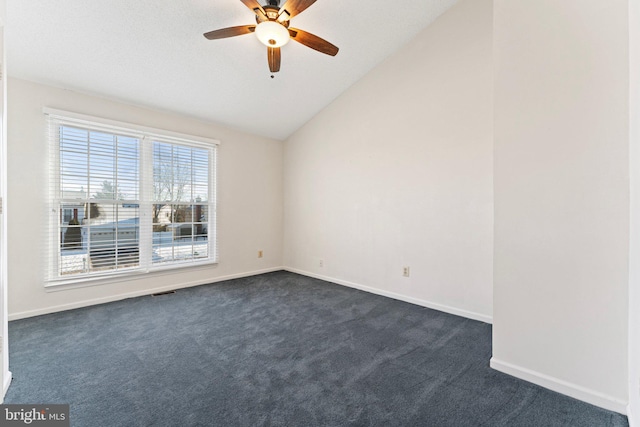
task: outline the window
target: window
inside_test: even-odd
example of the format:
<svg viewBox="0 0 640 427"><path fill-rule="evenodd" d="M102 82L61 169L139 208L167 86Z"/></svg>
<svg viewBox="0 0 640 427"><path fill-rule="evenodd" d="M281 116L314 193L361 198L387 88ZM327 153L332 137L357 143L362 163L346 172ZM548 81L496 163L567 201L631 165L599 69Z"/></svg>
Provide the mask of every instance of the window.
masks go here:
<svg viewBox="0 0 640 427"><path fill-rule="evenodd" d="M153 231L154 235L153 246L153 263L169 263L181 260L208 258L209 190L209 151L201 148L184 146L153 140Z"/></svg>
<svg viewBox="0 0 640 427"><path fill-rule="evenodd" d="M146 272L162 268L172 268L198 264L216 262L215 231L215 190L216 142L158 131L51 110L45 110L49 118L51 158L50 200L51 210L49 256L49 285L108 275Z"/></svg>

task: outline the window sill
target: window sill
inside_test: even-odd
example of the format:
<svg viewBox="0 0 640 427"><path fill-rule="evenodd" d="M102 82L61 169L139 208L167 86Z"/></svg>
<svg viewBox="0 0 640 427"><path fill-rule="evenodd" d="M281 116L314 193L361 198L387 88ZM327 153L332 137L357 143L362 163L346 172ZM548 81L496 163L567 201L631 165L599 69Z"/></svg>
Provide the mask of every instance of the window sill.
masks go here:
<svg viewBox="0 0 640 427"><path fill-rule="evenodd" d="M46 292L54 292L82 288L87 287L104 285L148 278L179 274L187 271L195 271L208 269L219 266L217 261L206 261L208 262L190 263L179 265L156 267L146 270L133 270L101 276L86 277L51 281L46 282L44 287Z"/></svg>

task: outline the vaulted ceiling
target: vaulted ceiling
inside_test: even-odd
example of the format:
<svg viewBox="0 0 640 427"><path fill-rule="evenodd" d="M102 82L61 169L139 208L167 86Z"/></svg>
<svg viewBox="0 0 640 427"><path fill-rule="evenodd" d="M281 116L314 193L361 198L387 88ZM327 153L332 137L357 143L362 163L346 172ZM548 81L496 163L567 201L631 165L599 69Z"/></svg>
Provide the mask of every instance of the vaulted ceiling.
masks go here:
<svg viewBox="0 0 640 427"><path fill-rule="evenodd" d="M267 64L266 48L251 34L220 40L206 40L203 33L220 28L255 23L254 14L239 0L176 0L161 2L154 0L79 0L33 1L9 0L7 6L6 45L9 76L69 89L210 121L243 131L277 139L285 139L375 66L397 50L454 4L457 0L344 1L320 0L292 20L291 25L326 39L341 48L336 57L327 56L293 41L282 47L282 70L272 79Z"/></svg>

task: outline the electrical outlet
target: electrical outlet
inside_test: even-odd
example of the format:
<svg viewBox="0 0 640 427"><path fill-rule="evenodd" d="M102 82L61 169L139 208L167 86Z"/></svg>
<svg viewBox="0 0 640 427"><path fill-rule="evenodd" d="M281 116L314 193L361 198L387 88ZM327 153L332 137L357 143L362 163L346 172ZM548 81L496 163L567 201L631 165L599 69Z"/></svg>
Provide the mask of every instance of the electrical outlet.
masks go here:
<svg viewBox="0 0 640 427"><path fill-rule="evenodd" d="M401 274L405 277L410 277L410 268L409 266L405 266L404 268L403 266L403 274Z"/></svg>
<svg viewBox="0 0 640 427"><path fill-rule="evenodd" d="M318 265L321 268L325 267L324 266L324 260L322 259L320 259Z"/></svg>
<svg viewBox="0 0 640 427"><path fill-rule="evenodd" d="M264 251L260 250L258 252L258 258L263 258L263 252Z"/></svg>

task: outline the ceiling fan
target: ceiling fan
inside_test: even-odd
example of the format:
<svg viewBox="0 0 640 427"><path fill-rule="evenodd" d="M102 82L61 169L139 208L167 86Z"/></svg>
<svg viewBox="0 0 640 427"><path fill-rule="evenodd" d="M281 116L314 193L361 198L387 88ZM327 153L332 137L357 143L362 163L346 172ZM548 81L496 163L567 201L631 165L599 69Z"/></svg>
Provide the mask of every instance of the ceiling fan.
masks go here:
<svg viewBox="0 0 640 427"><path fill-rule="evenodd" d="M255 33L258 39L267 46L267 53L269 68L272 73L280 71L281 55L280 48L292 39L304 45L327 55L335 56L338 52L338 47L319 37L299 29L289 27L290 19L303 11L313 4L317 0L285 0L283 7L280 7L280 0L269 0L267 5L261 6L257 0L240 0L255 13L256 24L225 28L208 32L203 35L208 39L212 40L226 38L251 33Z"/></svg>

